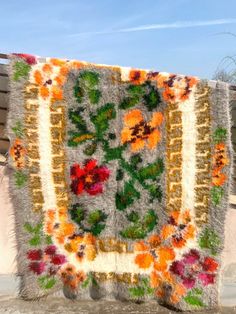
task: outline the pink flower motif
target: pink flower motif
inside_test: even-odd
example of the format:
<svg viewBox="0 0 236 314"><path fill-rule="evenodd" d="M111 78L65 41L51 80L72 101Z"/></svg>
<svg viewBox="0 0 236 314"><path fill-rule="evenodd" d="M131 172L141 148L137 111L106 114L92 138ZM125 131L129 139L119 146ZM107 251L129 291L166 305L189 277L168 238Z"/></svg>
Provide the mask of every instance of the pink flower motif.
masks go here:
<svg viewBox="0 0 236 314"><path fill-rule="evenodd" d="M191 249L189 253L185 254L184 257L183 262L186 264L193 264L197 262L200 258L199 252L197 250L193 249Z"/></svg>
<svg viewBox="0 0 236 314"><path fill-rule="evenodd" d="M83 193L84 191L93 196L99 194L103 192L103 182L104 182L109 179L110 174L110 170L105 166L100 166L100 168L97 164L97 160L91 159L86 161L84 167L82 167L78 164L74 164L71 168L71 172L70 174L72 182L71 185L71 190L75 193L73 194L79 195Z"/></svg>
<svg viewBox="0 0 236 314"><path fill-rule="evenodd" d="M190 277L183 277L182 280L183 278L182 282L184 286L188 289L190 289L194 287L196 282L196 280L194 278Z"/></svg>
<svg viewBox="0 0 236 314"><path fill-rule="evenodd" d="M29 250L27 253L27 258L31 261L28 266L31 271L38 275L39 275L44 272L51 276L52 275L56 274L60 267L60 266L66 262L66 258L64 255L56 253L57 249L58 248L54 245L48 245L44 250L44 251L40 249L36 250Z"/></svg>
<svg viewBox="0 0 236 314"><path fill-rule="evenodd" d="M38 249L40 250L31 250L27 252L27 258L33 261L36 261L41 260L41 259L43 255L43 254L42 250Z"/></svg>
<svg viewBox="0 0 236 314"><path fill-rule="evenodd" d="M215 274L201 273L198 275L198 279L202 281L200 282L202 282L204 286L206 286L210 284L214 284L215 278Z"/></svg>
<svg viewBox="0 0 236 314"><path fill-rule="evenodd" d="M185 265L184 264L182 261L174 261L171 266L170 269L172 272L178 275L183 276L184 274Z"/></svg>
<svg viewBox="0 0 236 314"><path fill-rule="evenodd" d="M54 245L51 245L47 246L45 250L44 249L45 254L50 255L54 255L56 252L56 246Z"/></svg>
<svg viewBox="0 0 236 314"><path fill-rule="evenodd" d="M181 280L183 285L188 289L192 289L196 285L197 279L205 286L210 284L214 284L216 275L215 271L216 271L218 267L218 263L214 259L210 257L201 257L199 252L195 249L191 249L188 253L184 254L182 259L178 261L173 262L170 267L170 271L176 275Z"/></svg>
<svg viewBox="0 0 236 314"><path fill-rule="evenodd" d="M61 265L65 263L66 261L66 259L64 255L60 254L55 254L57 255L52 256L51 261L54 265Z"/></svg>
<svg viewBox="0 0 236 314"><path fill-rule="evenodd" d="M27 54L19 53L13 53L13 55L15 55L23 59L24 59L24 61L30 65L33 65L37 63L37 60L35 56Z"/></svg>

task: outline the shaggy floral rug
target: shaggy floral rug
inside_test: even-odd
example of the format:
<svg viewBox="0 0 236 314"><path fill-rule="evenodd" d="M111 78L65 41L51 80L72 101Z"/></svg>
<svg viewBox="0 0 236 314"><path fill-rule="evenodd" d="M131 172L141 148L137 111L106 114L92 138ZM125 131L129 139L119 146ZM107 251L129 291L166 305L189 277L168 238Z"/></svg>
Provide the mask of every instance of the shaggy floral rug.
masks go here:
<svg viewBox="0 0 236 314"><path fill-rule="evenodd" d="M10 55L10 107L8 119L8 134L11 140L10 165L13 169L11 179L11 193L15 208L16 231L18 246L18 273L21 278L20 295L26 299L36 299L62 289L66 297L72 299L110 299L142 301L154 299L169 307L182 310L210 309L218 306L219 279L224 232L224 221L227 208L230 182L232 151L230 140L229 95L228 84L206 81L193 77L113 66L97 65L84 62L48 58L44 59L22 54Z"/></svg>

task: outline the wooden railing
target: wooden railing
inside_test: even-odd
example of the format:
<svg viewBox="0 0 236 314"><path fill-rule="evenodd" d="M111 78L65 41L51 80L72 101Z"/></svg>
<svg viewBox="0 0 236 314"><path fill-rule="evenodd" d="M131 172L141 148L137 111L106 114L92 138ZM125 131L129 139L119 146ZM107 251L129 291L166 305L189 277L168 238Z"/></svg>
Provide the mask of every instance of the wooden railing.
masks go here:
<svg viewBox="0 0 236 314"><path fill-rule="evenodd" d="M1 154L5 154L8 150L9 146L9 141L5 133L5 128L7 115L8 101L8 92L9 94L8 83L7 64L3 64L3 60L7 61L7 55L3 54L0 53L0 152Z"/></svg>

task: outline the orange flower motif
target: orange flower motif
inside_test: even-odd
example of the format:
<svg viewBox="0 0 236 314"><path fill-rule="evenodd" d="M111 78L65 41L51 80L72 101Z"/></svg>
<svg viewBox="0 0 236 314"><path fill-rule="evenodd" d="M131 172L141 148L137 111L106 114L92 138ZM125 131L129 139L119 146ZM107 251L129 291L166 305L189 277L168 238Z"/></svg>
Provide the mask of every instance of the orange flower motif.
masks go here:
<svg viewBox="0 0 236 314"><path fill-rule="evenodd" d="M174 248L181 248L185 246L186 246L187 241L194 238L195 234L195 228L193 224L191 222L191 218L189 210L187 210L183 212L177 211L173 211L170 216L168 223L162 227L160 235L163 240L165 240L169 239Z"/></svg>
<svg viewBox="0 0 236 314"><path fill-rule="evenodd" d="M73 235L75 231L75 225L66 221L63 222L54 224L54 233L58 242L61 244L63 244L65 241L67 239L65 238Z"/></svg>
<svg viewBox="0 0 236 314"><path fill-rule="evenodd" d="M53 72L52 71L52 66L50 64L46 63L42 66L44 67L42 68L44 72L49 73Z"/></svg>
<svg viewBox="0 0 236 314"><path fill-rule="evenodd" d="M144 148L145 144L147 145L149 149L154 149L161 139L161 132L156 128L162 124L164 118L162 112L154 112L150 122L145 122L141 111L137 109L134 109L125 114L124 119L124 123L125 127L123 129L121 133L121 140L122 144L129 143L131 144L131 149L133 152L138 151Z"/></svg>
<svg viewBox="0 0 236 314"><path fill-rule="evenodd" d="M227 178L226 174L222 173L221 170L217 169L214 169L212 172L212 184L215 186L222 186L225 182Z"/></svg>
<svg viewBox="0 0 236 314"><path fill-rule="evenodd" d="M222 186L225 182L227 179L227 175L223 173L222 174L222 170L227 164L228 166L229 161L227 155L225 143L217 143L214 148L213 163L212 180L212 184L215 186Z"/></svg>
<svg viewBox="0 0 236 314"><path fill-rule="evenodd" d="M25 160L26 150L23 145L23 143L21 139L15 139L15 140L12 145L9 152L14 164L16 168L20 169L24 168L25 164Z"/></svg>
<svg viewBox="0 0 236 314"><path fill-rule="evenodd" d="M59 271L59 274L64 285L68 287L73 290L77 289L79 284L84 281L86 276L84 272L82 271L76 271L76 269L74 265L69 263L67 264L62 266Z"/></svg>
<svg viewBox="0 0 236 314"><path fill-rule="evenodd" d="M57 86L52 86L52 96L54 100L62 100L63 98L63 92L61 88Z"/></svg>
<svg viewBox="0 0 236 314"><path fill-rule="evenodd" d="M134 69L130 71L129 76L130 81L134 84L138 85L144 83L146 79L146 71L142 70L136 70Z"/></svg>
<svg viewBox="0 0 236 314"><path fill-rule="evenodd" d="M213 162L214 168L221 170L224 166L228 165L229 161L226 150L225 143L220 143L216 145L215 145L213 158Z"/></svg>
<svg viewBox="0 0 236 314"><path fill-rule="evenodd" d="M34 75L35 83L39 85L42 85L43 83L43 77L40 71L39 70L35 70Z"/></svg>
<svg viewBox="0 0 236 314"><path fill-rule="evenodd" d="M135 243L134 247L134 251L139 253L135 255L135 262L139 267L143 269L147 269L151 267L151 266L157 271L158 271L162 272L166 270L168 266L168 263L174 259L175 258L175 254L172 248L165 246L160 246L161 242L160 236L156 235L151 235L147 241L139 241Z"/></svg>
<svg viewBox="0 0 236 314"><path fill-rule="evenodd" d="M166 299L166 297L170 299L171 302L175 304L179 302L184 295L186 295L187 290L181 283L177 283L174 279L172 275L168 271L164 271L161 275L156 272L157 271L152 271L150 275L150 284L152 288L155 288L155 292L158 297L161 298ZM168 286L168 291L166 288L167 284Z"/></svg>
<svg viewBox="0 0 236 314"><path fill-rule="evenodd" d="M45 86L41 86L43 87L40 87L40 96L45 99L46 98L50 97L49 96L49 91L48 87Z"/></svg>
<svg viewBox="0 0 236 314"><path fill-rule="evenodd" d="M51 64L55 66L62 66L66 64L67 62L68 61L59 59L53 58L51 58L50 61Z"/></svg>
<svg viewBox="0 0 236 314"><path fill-rule="evenodd" d="M86 235L77 235L75 234L69 237L68 236L68 241L65 245L64 247L68 252L72 252L76 253L76 259L80 262L84 260L85 259L89 261L91 261L95 259L97 253L96 246L96 239L92 234L88 233L84 234Z"/></svg>
<svg viewBox="0 0 236 314"><path fill-rule="evenodd" d="M158 73L154 73L150 72L148 75L151 79L152 80L156 80L158 88L162 88L164 89L162 94L165 101L170 102L184 101L188 99L192 88L197 84L198 80L194 77L184 76L180 76L173 74Z"/></svg>
<svg viewBox="0 0 236 314"><path fill-rule="evenodd" d="M46 212L45 221L45 230L47 234L52 235L53 235L54 230L55 214L55 210L51 209Z"/></svg>

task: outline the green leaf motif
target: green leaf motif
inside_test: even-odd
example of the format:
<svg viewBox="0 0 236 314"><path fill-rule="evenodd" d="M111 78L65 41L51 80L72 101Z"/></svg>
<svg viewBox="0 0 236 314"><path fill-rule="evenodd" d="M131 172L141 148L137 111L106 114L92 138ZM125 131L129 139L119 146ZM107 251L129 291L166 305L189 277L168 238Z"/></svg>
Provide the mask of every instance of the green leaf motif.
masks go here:
<svg viewBox="0 0 236 314"><path fill-rule="evenodd" d="M132 155L130 161L130 165L131 163L132 168L136 170L138 165L138 164L142 162L142 159L140 154L134 154L136 155Z"/></svg>
<svg viewBox="0 0 236 314"><path fill-rule="evenodd" d="M117 181L121 181L123 179L124 175L124 173L122 169L117 169L116 175L116 179Z"/></svg>
<svg viewBox="0 0 236 314"><path fill-rule="evenodd" d="M99 223L92 225L90 229L87 230L92 233L94 236L98 236L105 228L105 224L102 224Z"/></svg>
<svg viewBox="0 0 236 314"><path fill-rule="evenodd" d="M18 61L14 64L13 69L14 73L13 74L13 80L15 81L19 81L20 77L27 78L31 69L31 66L22 61Z"/></svg>
<svg viewBox="0 0 236 314"><path fill-rule="evenodd" d="M135 298L144 297L145 295L145 288L140 286L136 287L129 288L129 293L131 297Z"/></svg>
<svg viewBox="0 0 236 314"><path fill-rule="evenodd" d="M93 104L97 104L98 103L101 96L101 92L98 90L90 90L88 93L89 98L91 103Z"/></svg>
<svg viewBox="0 0 236 314"><path fill-rule="evenodd" d="M28 222L27 221L24 225L24 227L25 231L29 232L29 233L38 235L42 233L42 229L43 225L41 222L35 225L35 227L34 227Z"/></svg>
<svg viewBox="0 0 236 314"><path fill-rule="evenodd" d="M80 75L80 77L84 82L85 85L90 88L94 88L99 82L99 74L97 72L89 71L83 71Z"/></svg>
<svg viewBox="0 0 236 314"><path fill-rule="evenodd" d="M105 220L107 217L107 215L100 210L95 210L91 212L88 215L88 223L92 225L92 224L96 224L100 222Z"/></svg>
<svg viewBox="0 0 236 314"><path fill-rule="evenodd" d="M220 246L221 242L220 238L216 232L212 229L208 228L206 228L201 235L199 239L199 246L204 249L209 249L212 255L216 255Z"/></svg>
<svg viewBox="0 0 236 314"><path fill-rule="evenodd" d="M133 239L142 239L146 237L148 233L152 231L156 225L157 223L157 216L154 210L149 210L145 215L142 221L140 218L138 214L134 212L132 212L127 216L128 220L132 222L132 224L120 232L120 234L123 238L135 240Z"/></svg>
<svg viewBox="0 0 236 314"><path fill-rule="evenodd" d="M28 178L26 174L21 171L16 171L14 174L15 182L17 187L19 188L23 187L26 183L27 182L27 178Z"/></svg>
<svg viewBox="0 0 236 314"><path fill-rule="evenodd" d="M154 180L162 174L164 170L164 164L162 159L158 159L156 162L152 163L151 163L145 167L141 168L138 173L139 176L141 180L145 180L150 179Z"/></svg>
<svg viewBox="0 0 236 314"><path fill-rule="evenodd" d="M227 132L226 128L218 127L215 131L213 135L213 140L216 144L222 142L224 142L226 140L227 136Z"/></svg>
<svg viewBox="0 0 236 314"><path fill-rule="evenodd" d="M161 97L160 96L157 88L150 84L152 83L148 82L146 84L148 92L144 95L144 102L148 110L148 111L152 111L154 109L158 107L161 101Z"/></svg>
<svg viewBox="0 0 236 314"><path fill-rule="evenodd" d="M53 244L52 237L48 235L46 235L45 238L45 243L46 245L50 245Z"/></svg>
<svg viewBox="0 0 236 314"><path fill-rule="evenodd" d="M132 298L137 299L144 297L146 295L151 295L153 294L155 290L154 289L150 287L150 283L148 278L141 278L140 283L140 284L134 287L128 288L129 294Z"/></svg>
<svg viewBox="0 0 236 314"><path fill-rule="evenodd" d="M26 222L24 225L24 227L25 231L26 231L30 233L34 233L35 231L33 227L30 223Z"/></svg>
<svg viewBox="0 0 236 314"><path fill-rule="evenodd" d="M98 104L99 101L101 96L101 92L97 89L97 86L99 82L99 74L95 72L91 71L83 71L79 76L74 87L74 95L77 100L78 103L81 103L86 92L91 103L92 104Z"/></svg>
<svg viewBox="0 0 236 314"><path fill-rule="evenodd" d="M81 288L85 289L86 288L89 286L90 282L90 278L88 276L83 282L81 285Z"/></svg>
<svg viewBox="0 0 236 314"><path fill-rule="evenodd" d="M204 305L203 301L197 296L191 295L186 295L188 296L184 297L185 302L191 305L196 306L203 307Z"/></svg>
<svg viewBox="0 0 236 314"><path fill-rule="evenodd" d="M161 186L156 184L152 184L147 186L147 191L148 189L151 199L150 198L151 203L154 199L157 199L160 203L162 199L162 193Z"/></svg>
<svg viewBox="0 0 236 314"><path fill-rule="evenodd" d="M216 206L220 204L221 200L224 195L224 189L220 186L213 186L211 190L211 198L214 205Z"/></svg>
<svg viewBox="0 0 236 314"><path fill-rule="evenodd" d="M147 214L144 217L143 224L142 222L144 230L146 230L146 232L151 232L154 228L157 223L157 216L155 212L153 211L155 210L149 210Z"/></svg>
<svg viewBox="0 0 236 314"><path fill-rule="evenodd" d="M125 148L124 146L118 146L120 147L112 148L105 148L104 146L105 157L104 155L105 162L109 162L109 161L118 159L122 159L122 154Z"/></svg>
<svg viewBox="0 0 236 314"><path fill-rule="evenodd" d="M159 94L158 89L154 86L149 81L141 85L129 85L126 91L128 91L127 92L129 96L125 97L118 107L121 109L126 109L131 108L135 106L143 100L146 107L147 107L148 111L151 111L156 108L160 104L161 100L161 98Z"/></svg>
<svg viewBox="0 0 236 314"><path fill-rule="evenodd" d="M83 132L87 132L87 128L85 120L82 118L81 114L81 110L70 110L69 113L69 118L74 125L75 123L75 125L78 130Z"/></svg>
<svg viewBox="0 0 236 314"><path fill-rule="evenodd" d="M203 293L202 289L196 288L195 288L188 292L188 293L186 297L184 297L184 301L189 304L195 306L201 307L205 306L205 305L201 299L201 297Z"/></svg>
<svg viewBox="0 0 236 314"><path fill-rule="evenodd" d="M56 280L53 276L51 279L51 277L47 275L43 275L45 276L38 277L38 282L41 288L47 290L52 288L56 283Z"/></svg>
<svg viewBox="0 0 236 314"><path fill-rule="evenodd" d="M141 224L136 224L129 226L122 231L120 233L121 236L126 239L133 239L131 240L138 239L142 239L146 237L146 233L143 229Z"/></svg>
<svg viewBox="0 0 236 314"><path fill-rule="evenodd" d="M41 245L42 241L42 240L40 235L35 235L34 237L29 240L29 245L32 246L37 246Z"/></svg>
<svg viewBox="0 0 236 314"><path fill-rule="evenodd" d="M98 235L104 230L105 226L104 222L106 221L107 217L105 213L100 210L94 210L88 213L86 213L85 209L79 204L75 204L70 211L71 219L76 222L81 229L86 232L90 232L94 235L96 236ZM86 223L86 228L85 226Z"/></svg>
<svg viewBox="0 0 236 314"><path fill-rule="evenodd" d="M129 206L132 205L135 199L139 199L140 197L140 192L135 189L132 181L128 181L130 182L125 182L123 191L119 192L116 193L116 208L119 210L123 210Z"/></svg>
<svg viewBox="0 0 236 314"><path fill-rule="evenodd" d="M83 151L85 155L90 156L94 154L97 148L97 143L95 142L92 143L86 146L84 150Z"/></svg>
<svg viewBox="0 0 236 314"><path fill-rule="evenodd" d="M115 118L116 116L115 105L111 103L108 103L98 109L96 114L91 116L91 120L93 123L95 127L97 135L98 138L103 139L103 135L105 131L109 128L109 121Z"/></svg>
<svg viewBox="0 0 236 314"><path fill-rule="evenodd" d="M90 273L87 275L87 277L83 283L81 284L81 288L85 289L86 288L90 285L93 284L93 285L98 287L99 286L93 275Z"/></svg>
<svg viewBox="0 0 236 314"><path fill-rule="evenodd" d="M79 81L77 81L75 86L74 87L74 95L78 103L81 103L84 96L84 92L83 90L79 85Z"/></svg>
<svg viewBox="0 0 236 314"><path fill-rule="evenodd" d="M140 220L139 214L136 212L132 211L131 213L127 215L127 219L131 222L136 223Z"/></svg>
<svg viewBox="0 0 236 314"><path fill-rule="evenodd" d="M23 137L24 133L24 129L22 124L21 121L17 121L14 127L12 127L12 130L16 136L16 137L21 138Z"/></svg>
<svg viewBox="0 0 236 314"><path fill-rule="evenodd" d="M127 109L133 107L139 103L145 93L145 89L143 85L129 85L127 89L127 94L128 92L129 96L124 98L124 100L120 103L119 108L123 109Z"/></svg>
<svg viewBox="0 0 236 314"><path fill-rule="evenodd" d="M74 205L73 205L71 210L70 211L71 219L77 223L78 224L80 224L85 218L85 211L80 204L76 204Z"/></svg>

